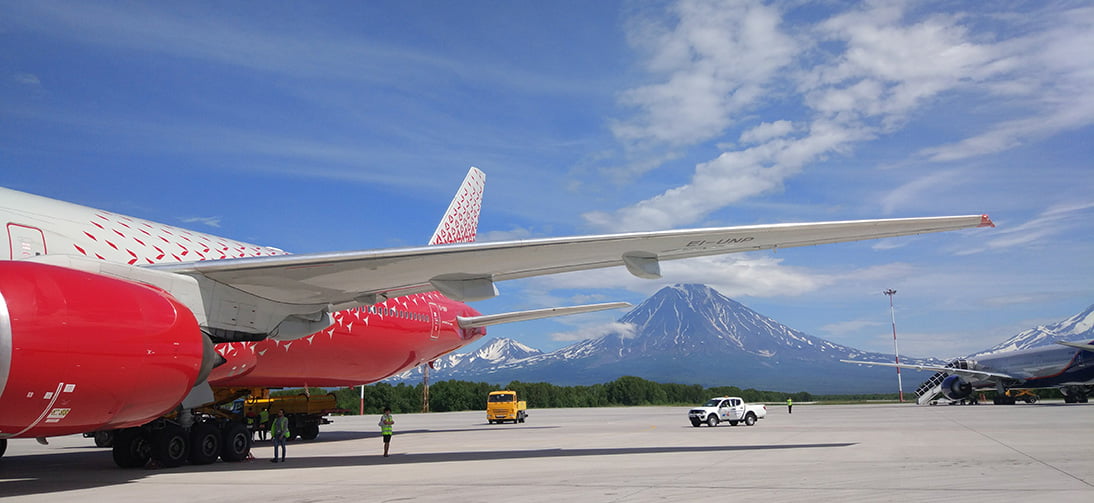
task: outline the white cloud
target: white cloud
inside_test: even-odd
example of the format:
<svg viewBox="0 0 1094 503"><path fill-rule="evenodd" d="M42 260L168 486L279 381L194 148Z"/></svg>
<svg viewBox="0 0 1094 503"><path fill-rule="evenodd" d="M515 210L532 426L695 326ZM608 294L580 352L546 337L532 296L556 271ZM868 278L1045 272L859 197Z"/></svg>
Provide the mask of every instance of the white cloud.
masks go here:
<svg viewBox="0 0 1094 503"><path fill-rule="evenodd" d="M601 269L556 275L529 280L545 289L593 289L616 288L647 295L668 284L685 283L706 284L731 297L749 296L756 297L769 297L789 295L799 295L815 291L836 281L836 277L811 271L805 268L782 265L782 260L769 255L746 255L705 257L672 261L662 263L662 270L665 281L639 279L618 268Z"/></svg>
<svg viewBox="0 0 1094 503"><path fill-rule="evenodd" d="M785 120L781 120L773 122L764 122L757 126L742 133L739 139L740 143L751 144L764 143L773 139L783 137L794 131L794 126L792 122Z"/></svg>
<svg viewBox="0 0 1094 503"><path fill-rule="evenodd" d="M808 121L766 118L738 135L743 148L726 151L709 161L698 163L690 182L613 212L592 212L583 216L594 227L632 230L669 228L698 222L714 211L753 197L781 190L785 181L824 157L849 151L855 144L899 131L908 120L946 92L1004 96L1006 113L1025 115L993 123L985 131L954 143L919 150L928 161L941 162L1001 151L1028 141L1094 123L1094 55L1084 48L1094 45L1094 9L1075 9L1033 27L1025 38L1006 38L1004 28L988 34L976 14L950 13L918 15L898 3L871 3L812 25L787 26L774 8L745 2L724 3L683 1L678 6L679 23L668 29L657 21L638 22L631 38L647 50L647 69L660 83L637 87L624 94L624 101L642 112L613 126L618 138L625 142L661 142L673 145L719 140L729 125L747 120L742 114L777 99L805 107ZM966 183L953 171L923 176L888 195L883 202L885 212L891 212L934 185ZM792 29L816 38L815 50L793 51L808 45L784 34ZM750 69L756 55L770 60ZM793 88L798 94L772 93ZM1022 23L1023 16L1014 16L1009 22Z"/></svg>
<svg viewBox="0 0 1094 503"><path fill-rule="evenodd" d="M629 90L622 95L620 102L639 111L632 120L617 122L613 127L616 136L625 142L649 142L685 145L701 142L719 136L733 121L735 115L769 92L768 84L781 68L790 62L797 48L793 40L778 29L779 17L776 9L754 2L734 0L716 1L684 0L674 6L675 26L666 26L656 19L632 20L630 38L633 45L647 53L646 69L662 81Z"/></svg>
<svg viewBox="0 0 1094 503"><path fill-rule="evenodd" d="M1027 222L998 229L994 238L989 241L986 246L993 249L1006 248L1035 244L1040 245L1049 242L1054 242L1048 237L1063 234L1080 225L1090 217L1076 216L1094 208L1094 202L1078 202L1057 205L1047 209L1035 218Z"/></svg>
<svg viewBox="0 0 1094 503"><path fill-rule="evenodd" d="M183 222L190 224L197 223L211 227L219 228L221 223L222 217L217 216L215 217L188 217L179 219Z"/></svg>
<svg viewBox="0 0 1094 503"><path fill-rule="evenodd" d="M19 73L14 75L14 79L17 83L28 86L37 87L41 85L40 79L36 75L27 73Z"/></svg>
<svg viewBox="0 0 1094 503"><path fill-rule="evenodd" d="M574 331L553 333L549 336L552 340L560 342L567 342L598 338L610 334L617 334L624 338L634 338L636 328L634 324L619 322L612 322L610 323L592 325L580 328Z"/></svg>

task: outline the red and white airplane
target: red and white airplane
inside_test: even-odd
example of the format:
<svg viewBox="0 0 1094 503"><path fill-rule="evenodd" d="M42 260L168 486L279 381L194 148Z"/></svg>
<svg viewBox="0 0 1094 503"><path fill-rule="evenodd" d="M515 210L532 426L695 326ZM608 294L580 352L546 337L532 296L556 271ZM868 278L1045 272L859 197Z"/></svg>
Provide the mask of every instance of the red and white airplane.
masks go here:
<svg viewBox="0 0 1094 503"><path fill-rule="evenodd" d="M246 456L250 438L242 424L192 413L213 401L211 386L283 387L292 386L343 386L374 382L452 352L483 336L487 325L626 306L623 302L483 316L465 303L497 296L496 281L623 265L633 276L658 279L660 261L747 251L802 246L990 226L995 226L985 215L746 226L474 243L485 175L472 167L428 246L407 248L299 255L7 189L0 188L0 217L10 246L0 246L0 350L0 455L9 438L36 438L115 429L114 456L120 466L141 466L152 455L165 464L204 463Z"/></svg>

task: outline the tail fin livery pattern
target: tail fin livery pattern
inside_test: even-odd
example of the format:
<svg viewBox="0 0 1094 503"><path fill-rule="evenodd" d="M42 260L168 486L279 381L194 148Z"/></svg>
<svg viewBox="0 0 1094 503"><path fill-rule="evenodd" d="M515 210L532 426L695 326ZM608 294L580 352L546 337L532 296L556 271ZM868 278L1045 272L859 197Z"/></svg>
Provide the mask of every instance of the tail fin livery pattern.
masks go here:
<svg viewBox="0 0 1094 503"><path fill-rule="evenodd" d="M428 245L474 242L477 234L477 227L485 181L485 173L474 167L471 167L430 241Z"/></svg>

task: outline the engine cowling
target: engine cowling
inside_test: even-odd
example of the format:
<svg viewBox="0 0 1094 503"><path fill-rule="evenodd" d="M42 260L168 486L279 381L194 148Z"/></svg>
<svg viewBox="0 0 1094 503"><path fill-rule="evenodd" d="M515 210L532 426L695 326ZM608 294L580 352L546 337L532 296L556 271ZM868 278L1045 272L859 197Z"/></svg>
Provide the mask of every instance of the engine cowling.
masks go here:
<svg viewBox="0 0 1094 503"><path fill-rule="evenodd" d="M958 400L966 398L972 394L972 387L969 382L957 375L950 375L943 380L941 386L941 392L948 400Z"/></svg>
<svg viewBox="0 0 1094 503"><path fill-rule="evenodd" d="M202 333L192 312L166 292L142 284L56 266L28 262L0 261L0 438L52 436L141 425L175 408L210 368L211 347Z"/></svg>

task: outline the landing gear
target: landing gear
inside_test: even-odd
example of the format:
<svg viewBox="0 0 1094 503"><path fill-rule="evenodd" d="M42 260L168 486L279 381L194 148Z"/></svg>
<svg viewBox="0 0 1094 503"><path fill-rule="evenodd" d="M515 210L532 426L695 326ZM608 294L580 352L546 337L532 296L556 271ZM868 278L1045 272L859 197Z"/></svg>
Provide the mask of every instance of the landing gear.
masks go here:
<svg viewBox="0 0 1094 503"><path fill-rule="evenodd" d="M188 461L190 445L189 433L180 426L171 424L153 433L152 438L152 456L162 467L177 467Z"/></svg>
<svg viewBox="0 0 1094 503"><path fill-rule="evenodd" d="M113 459L118 466L124 468L136 468L145 466L151 457L151 445L145 431L141 428L128 428L116 431L113 449Z"/></svg>
<svg viewBox="0 0 1094 503"><path fill-rule="evenodd" d="M1063 394L1065 403L1088 403L1088 395L1091 389L1089 386L1066 386L1060 390Z"/></svg>
<svg viewBox="0 0 1094 503"><path fill-rule="evenodd" d="M93 433L94 442L97 447L112 447L114 440L114 431L110 430L104 431L97 431Z"/></svg>
<svg viewBox="0 0 1094 503"><path fill-rule="evenodd" d="M214 423L195 423L191 429L190 434L190 449L189 460L191 464L198 465L204 465L213 463L220 456L223 443L221 433L219 429Z"/></svg>
<svg viewBox="0 0 1094 503"><path fill-rule="evenodd" d="M243 424L237 423L229 423L227 427L223 429L223 445L220 456L223 460L228 462L241 461L246 458L249 453L251 445L251 434Z"/></svg>

